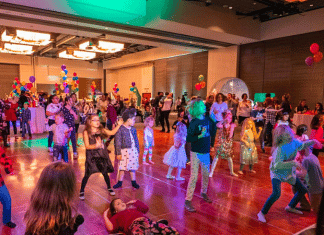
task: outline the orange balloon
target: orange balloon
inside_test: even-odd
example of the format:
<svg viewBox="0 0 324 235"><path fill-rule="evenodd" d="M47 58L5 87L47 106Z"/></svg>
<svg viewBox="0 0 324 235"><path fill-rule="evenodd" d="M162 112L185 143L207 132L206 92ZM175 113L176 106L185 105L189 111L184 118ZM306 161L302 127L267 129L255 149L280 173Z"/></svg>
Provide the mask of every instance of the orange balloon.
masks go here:
<svg viewBox="0 0 324 235"><path fill-rule="evenodd" d="M201 82L200 84L201 88L205 88L206 84L205 82Z"/></svg>
<svg viewBox="0 0 324 235"><path fill-rule="evenodd" d="M319 52L315 54L313 58L314 58L314 62L318 63L319 62L323 59L323 53L321 52Z"/></svg>

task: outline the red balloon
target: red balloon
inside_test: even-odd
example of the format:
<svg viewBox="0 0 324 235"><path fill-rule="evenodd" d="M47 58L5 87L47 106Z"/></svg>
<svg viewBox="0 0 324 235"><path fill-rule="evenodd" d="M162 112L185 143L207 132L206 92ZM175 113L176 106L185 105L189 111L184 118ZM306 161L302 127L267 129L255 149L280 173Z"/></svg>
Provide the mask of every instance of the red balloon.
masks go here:
<svg viewBox="0 0 324 235"><path fill-rule="evenodd" d="M321 52L316 53L313 57L314 59L315 64L316 63L320 62L323 58L323 53Z"/></svg>
<svg viewBox="0 0 324 235"><path fill-rule="evenodd" d="M12 88L15 89L17 87L14 85L12 85Z"/></svg>
<svg viewBox="0 0 324 235"><path fill-rule="evenodd" d="M199 84L198 82L195 86L196 90L198 90L198 92L201 88L200 82Z"/></svg>
<svg viewBox="0 0 324 235"><path fill-rule="evenodd" d="M20 79L17 77L15 77L16 82L18 80Z"/></svg>
<svg viewBox="0 0 324 235"><path fill-rule="evenodd" d="M33 85L32 83L28 83L27 86L28 89L30 89L34 86Z"/></svg>
<svg viewBox="0 0 324 235"><path fill-rule="evenodd" d="M317 43L313 43L310 47L310 51L313 55L314 54L318 53L320 48L318 44Z"/></svg>
<svg viewBox="0 0 324 235"><path fill-rule="evenodd" d="M17 84L20 84L20 81L18 80L16 80Z"/></svg>
<svg viewBox="0 0 324 235"><path fill-rule="evenodd" d="M77 76L77 73L74 72L73 75L74 77Z"/></svg>
<svg viewBox="0 0 324 235"><path fill-rule="evenodd" d="M79 80L77 80L76 83L79 84Z"/></svg>

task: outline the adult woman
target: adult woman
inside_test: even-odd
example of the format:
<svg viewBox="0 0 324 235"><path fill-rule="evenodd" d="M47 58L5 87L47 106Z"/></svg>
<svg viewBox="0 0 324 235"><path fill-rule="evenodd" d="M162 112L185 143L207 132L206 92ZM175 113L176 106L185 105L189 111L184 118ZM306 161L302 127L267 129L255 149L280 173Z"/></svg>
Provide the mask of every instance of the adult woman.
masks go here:
<svg viewBox="0 0 324 235"><path fill-rule="evenodd" d="M251 102L248 101L248 97L246 93L245 92L242 96L242 100L243 99L239 104L237 112L238 118L238 123L241 124L245 119L250 117L252 108L251 106Z"/></svg>
<svg viewBox="0 0 324 235"><path fill-rule="evenodd" d="M70 95L65 98L65 106L62 107L61 111L63 112L64 118L64 123L67 124L70 129L72 126L73 130L71 132L70 138L72 143L74 159L75 159L78 157L77 148L75 124L75 119L76 121L78 117L76 108L73 106L74 102Z"/></svg>
<svg viewBox="0 0 324 235"><path fill-rule="evenodd" d="M226 110L228 109L227 103L225 102L224 101L224 96L222 93L218 93L215 98L216 102L214 103L213 104L210 109L210 113L214 113L215 115L216 121L215 126L216 128L215 135L211 136L211 146L212 150L213 150L215 142L215 139L217 131L217 126L216 126L218 122L223 121L223 117L222 113Z"/></svg>
<svg viewBox="0 0 324 235"><path fill-rule="evenodd" d="M228 93L227 96L227 98L226 102L229 110L231 110L232 116L232 122L234 122L236 117L237 109L238 104L236 100L231 97L233 97L231 93Z"/></svg>
<svg viewBox="0 0 324 235"><path fill-rule="evenodd" d="M49 97L49 103L46 110L46 114L48 117L48 125L50 126L54 124L55 122L55 115L60 111L62 107L60 103L59 102L59 98L57 95L53 95ZM48 142L48 146L49 152L53 152L52 146L53 138L53 132L51 131L49 131Z"/></svg>
<svg viewBox="0 0 324 235"><path fill-rule="evenodd" d="M117 112L113 105L110 97L108 97L107 100L106 114L107 116L107 128L110 130L112 130L117 120Z"/></svg>
<svg viewBox="0 0 324 235"><path fill-rule="evenodd" d="M77 137L78 137L78 131L80 123L80 109L81 111L80 105L77 99L77 97L75 93L73 93L72 92L71 97L73 101L73 105L76 109L76 113L78 117L75 121L75 129Z"/></svg>
<svg viewBox="0 0 324 235"><path fill-rule="evenodd" d="M315 110L314 111L314 115L321 114L323 114L324 110L323 109L323 104L321 103L316 103Z"/></svg>
<svg viewBox="0 0 324 235"><path fill-rule="evenodd" d="M107 112L108 100L107 102L108 95L106 92L105 94L101 96L101 100L99 100L98 105L98 110L100 110L101 111L100 122L103 126L104 127L106 126L107 118Z"/></svg>
<svg viewBox="0 0 324 235"><path fill-rule="evenodd" d="M285 112L286 112L290 114L292 110L292 108L290 102L289 103L290 95L287 93L283 95L282 98L282 102L281 106L283 114Z"/></svg>
<svg viewBox="0 0 324 235"><path fill-rule="evenodd" d="M6 109L5 112L6 119L7 125L7 133L10 137L10 122L12 122L13 127L14 131L14 134L17 135L17 129L16 124L17 118L16 114L18 106L19 106L18 103L19 98L17 96L13 96L11 99L10 97L6 103L9 105L9 109Z"/></svg>
<svg viewBox="0 0 324 235"><path fill-rule="evenodd" d="M306 104L306 99L302 99L299 104L297 108L296 106L296 112L299 114L303 114L308 111L309 108L308 107Z"/></svg>
<svg viewBox="0 0 324 235"><path fill-rule="evenodd" d="M169 93L165 99L163 101L161 111L161 122L162 128L161 132L165 132L165 128L164 121L166 122L167 128L167 133L171 133L170 132L169 115L171 110L171 108L173 104L173 93Z"/></svg>

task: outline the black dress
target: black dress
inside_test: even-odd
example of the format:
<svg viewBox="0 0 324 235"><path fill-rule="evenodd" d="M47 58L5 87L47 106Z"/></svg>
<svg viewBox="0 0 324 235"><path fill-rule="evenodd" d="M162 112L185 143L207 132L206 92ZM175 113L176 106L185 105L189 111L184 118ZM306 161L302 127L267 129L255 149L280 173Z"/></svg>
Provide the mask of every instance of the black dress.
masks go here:
<svg viewBox="0 0 324 235"><path fill-rule="evenodd" d="M98 149L87 149L86 151L85 172L86 175L92 175L90 174L101 172L99 173L105 174L114 172L114 169L109 157L109 154L106 145L104 145L104 148ZM96 144L96 138L101 137L101 136L97 134L95 135L89 136L89 144L92 145Z"/></svg>

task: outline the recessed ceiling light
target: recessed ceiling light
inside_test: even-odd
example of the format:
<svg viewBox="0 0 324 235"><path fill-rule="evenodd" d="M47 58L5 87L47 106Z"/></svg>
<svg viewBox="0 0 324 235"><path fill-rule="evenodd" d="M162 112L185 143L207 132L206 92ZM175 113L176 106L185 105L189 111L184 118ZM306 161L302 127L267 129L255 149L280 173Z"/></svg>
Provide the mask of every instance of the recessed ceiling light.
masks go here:
<svg viewBox="0 0 324 235"><path fill-rule="evenodd" d="M234 8L230 6L229 9L230 9Z"/></svg>
<svg viewBox="0 0 324 235"><path fill-rule="evenodd" d="M310 7L313 7L315 5L311 4Z"/></svg>
<svg viewBox="0 0 324 235"><path fill-rule="evenodd" d="M253 5L256 5L258 3L254 2Z"/></svg>

